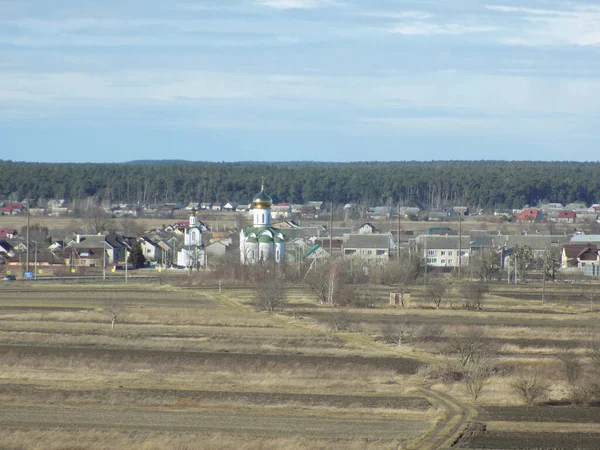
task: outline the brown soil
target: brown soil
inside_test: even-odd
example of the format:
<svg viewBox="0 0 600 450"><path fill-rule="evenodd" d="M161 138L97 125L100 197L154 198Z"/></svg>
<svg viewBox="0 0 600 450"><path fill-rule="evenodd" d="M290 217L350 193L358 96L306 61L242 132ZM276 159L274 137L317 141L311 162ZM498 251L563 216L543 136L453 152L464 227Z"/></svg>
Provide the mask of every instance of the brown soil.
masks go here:
<svg viewBox="0 0 600 450"><path fill-rule="evenodd" d="M339 356L324 356L304 355L300 353L292 354L285 354L210 352L172 351L135 349L101 348L94 346L85 347L37 346L0 345L0 355L10 354L33 356L37 355L44 356L48 355L61 357L84 356L113 361L120 361L139 362L176 365L191 362L208 362L226 367L272 367L276 365L311 367L317 367L326 366L332 369L347 370L358 367L367 367L392 370L400 374L414 374L421 364L418 360L403 358L381 357Z"/></svg>
<svg viewBox="0 0 600 450"><path fill-rule="evenodd" d="M600 423L600 407L551 406L545 405L543 406L529 406L531 407L519 406L491 407L482 408L478 419L482 421L503 421L526 422L553 422L576 423Z"/></svg>
<svg viewBox="0 0 600 450"><path fill-rule="evenodd" d="M463 446L460 441L454 446L460 448L483 449L530 449L534 450L567 449L592 449L597 450L600 446L600 434L594 433L569 433L525 432L492 432L486 431L475 436Z"/></svg>
<svg viewBox="0 0 600 450"><path fill-rule="evenodd" d="M282 393L273 392L211 391L163 389L131 389L123 388L109 389L52 389L20 384L1 384L0 389L0 394L6 398L13 398L16 402L44 400L49 405L53 401L64 403L74 403L101 402L118 396L131 405L138 404L140 400L144 400L144 405L170 406L192 406L199 405L203 402L240 402L246 405L269 405L300 404L304 406L321 406L343 408L376 408L425 410L431 406L427 399L415 397L369 396L359 395L329 395Z"/></svg>
<svg viewBox="0 0 600 450"><path fill-rule="evenodd" d="M423 432L427 424L393 419L354 419L344 418L338 419L322 416L310 416L257 413L217 412L165 412L118 409L104 410L53 407L49 408L40 408L13 407L0 409L0 427L45 427L111 429L143 429L173 431L217 432L238 433L260 436L293 436L298 435L311 438L338 438L347 439L360 438L383 439L412 438Z"/></svg>
<svg viewBox="0 0 600 450"><path fill-rule="evenodd" d="M405 322L410 325L432 324L449 325L467 325L521 327L547 327L588 328L596 324L596 316L584 319L580 317L571 319L554 320L551 318L524 318L516 317L518 313L506 313L506 317L495 317L483 316L479 317L474 315L466 316L440 316L408 315L364 314L353 312L347 312L346 317L353 323L376 323ZM331 311L304 311L302 315L310 317L325 323L331 318Z"/></svg>

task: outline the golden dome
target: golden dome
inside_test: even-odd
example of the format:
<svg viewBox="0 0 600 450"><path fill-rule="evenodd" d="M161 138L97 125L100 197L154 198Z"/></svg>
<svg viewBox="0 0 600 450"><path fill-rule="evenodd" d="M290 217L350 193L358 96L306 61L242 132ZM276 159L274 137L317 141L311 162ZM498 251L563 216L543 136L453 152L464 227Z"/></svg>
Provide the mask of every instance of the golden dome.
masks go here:
<svg viewBox="0 0 600 450"><path fill-rule="evenodd" d="M271 208L273 202L271 198L264 191L264 185L262 185L261 190L253 199L253 209L267 209Z"/></svg>

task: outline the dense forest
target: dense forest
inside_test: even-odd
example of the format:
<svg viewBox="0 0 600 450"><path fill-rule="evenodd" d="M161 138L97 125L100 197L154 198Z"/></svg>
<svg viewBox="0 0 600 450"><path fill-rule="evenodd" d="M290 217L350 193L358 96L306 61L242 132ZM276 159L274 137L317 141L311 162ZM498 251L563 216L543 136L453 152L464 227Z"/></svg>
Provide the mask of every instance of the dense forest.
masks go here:
<svg viewBox="0 0 600 450"><path fill-rule="evenodd" d="M152 203L171 201L223 201L248 202L259 189L264 176L266 190L275 200L299 203L311 200L324 200L339 203L355 202L360 203L417 206L422 208L437 207L449 204L465 204L486 209L519 207L545 200L564 203L580 200L590 204L600 200L600 163L560 162L448 161L428 162L284 163L221 163L170 161L143 161L121 164L32 163L0 161L0 199L72 199L90 197L113 202Z"/></svg>

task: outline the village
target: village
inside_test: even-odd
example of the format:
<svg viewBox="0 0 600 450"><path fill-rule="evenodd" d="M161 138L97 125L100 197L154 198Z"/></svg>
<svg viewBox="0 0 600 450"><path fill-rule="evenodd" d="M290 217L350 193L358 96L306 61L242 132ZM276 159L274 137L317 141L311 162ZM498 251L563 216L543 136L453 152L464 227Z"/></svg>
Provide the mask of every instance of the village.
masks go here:
<svg viewBox="0 0 600 450"><path fill-rule="evenodd" d="M301 205L268 202L269 226L281 232L285 254L277 261L292 264L304 261L344 259L369 264L384 262L418 254L428 267L441 273L458 272L476 278L481 261L494 255L495 279L520 277L510 257L525 249L531 261L527 269L530 273L542 267L535 262L553 257L557 268L574 275L600 276L600 226L598 220L600 205L545 203L519 210L500 210L485 214L481 210L473 211L466 206L456 206L424 211L417 207L371 206L355 203L332 205L322 201L311 201ZM253 204L191 202L184 206L181 202L146 205L119 204L82 206L83 202L68 202L64 200L50 200L41 205L29 201L0 203L0 272L6 274L33 277L85 274L101 270L110 274L127 267L160 271L209 269L225 259L240 261L240 231L252 222ZM188 235L190 228L197 228L199 233L194 244L198 248L191 254ZM57 229L53 224L57 219L73 218L68 228ZM133 265L126 262L133 251L141 254ZM7 225L14 218L15 225Z"/></svg>

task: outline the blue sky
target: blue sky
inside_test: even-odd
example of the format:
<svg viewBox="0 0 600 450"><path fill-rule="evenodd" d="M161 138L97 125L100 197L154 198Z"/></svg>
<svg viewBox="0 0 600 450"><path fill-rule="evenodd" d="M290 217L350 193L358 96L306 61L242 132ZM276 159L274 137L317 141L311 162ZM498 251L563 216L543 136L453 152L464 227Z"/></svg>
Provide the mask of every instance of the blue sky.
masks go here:
<svg viewBox="0 0 600 450"><path fill-rule="evenodd" d="M598 160L600 137L600 6L589 2L542 0L186 0L0 0L0 159L54 162L119 162L140 159L183 159L196 161L293 160L338 161L484 159L535 160Z"/></svg>

